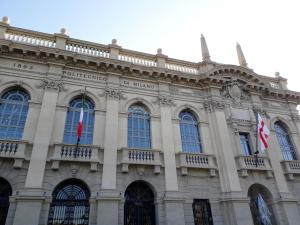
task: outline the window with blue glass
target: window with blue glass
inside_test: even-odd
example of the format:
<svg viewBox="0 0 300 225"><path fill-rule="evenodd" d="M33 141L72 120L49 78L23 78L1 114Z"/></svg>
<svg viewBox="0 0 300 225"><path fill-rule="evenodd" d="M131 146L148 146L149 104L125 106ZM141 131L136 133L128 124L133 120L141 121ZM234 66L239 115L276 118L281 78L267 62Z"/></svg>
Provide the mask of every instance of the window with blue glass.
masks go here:
<svg viewBox="0 0 300 225"><path fill-rule="evenodd" d="M0 104L0 139L18 140L22 139L23 133L24 128L27 116L29 104L28 102L30 98L29 94L23 90L16 89L5 92L1 97Z"/></svg>
<svg viewBox="0 0 300 225"><path fill-rule="evenodd" d="M240 144L243 154L246 156L252 155L252 154L249 142L249 134L247 133L239 133L240 140Z"/></svg>
<svg viewBox="0 0 300 225"><path fill-rule="evenodd" d="M297 160L297 156L289 134L287 130L282 123L278 121L274 124L276 135L280 146L281 152L282 150L283 158L286 160Z"/></svg>
<svg viewBox="0 0 300 225"><path fill-rule="evenodd" d="M94 119L94 104L87 98L82 96L80 97L75 99L71 101L69 107L66 120L64 134L64 143L71 144L76 144L77 142L77 129L80 116L80 111L83 104L83 126L82 135L80 140L80 144L92 144L93 142Z"/></svg>
<svg viewBox="0 0 300 225"><path fill-rule="evenodd" d="M179 114L180 122L180 128L182 147L182 151L185 152L194 153L198 153L202 152L200 140L198 125L198 121L192 113L188 111L183 111Z"/></svg>
<svg viewBox="0 0 300 225"><path fill-rule="evenodd" d="M149 149L151 148L151 144L150 121L150 117L149 113L144 106L140 105L133 105L129 107L128 118L128 147L131 148Z"/></svg>

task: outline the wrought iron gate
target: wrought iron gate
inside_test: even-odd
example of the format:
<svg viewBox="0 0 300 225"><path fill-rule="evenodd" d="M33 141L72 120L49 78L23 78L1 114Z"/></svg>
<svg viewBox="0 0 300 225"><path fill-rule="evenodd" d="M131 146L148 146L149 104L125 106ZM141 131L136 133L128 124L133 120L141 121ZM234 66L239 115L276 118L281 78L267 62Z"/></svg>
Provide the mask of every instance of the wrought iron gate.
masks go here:
<svg viewBox="0 0 300 225"><path fill-rule="evenodd" d="M9 183L5 180L1 178L0 179L0 225L5 225L5 223L9 207L9 197L12 193L12 191Z"/></svg>
<svg viewBox="0 0 300 225"><path fill-rule="evenodd" d="M209 200L205 199L195 199L193 203L193 207L194 221L195 225L213 225L213 221L211 211Z"/></svg>
<svg viewBox="0 0 300 225"><path fill-rule="evenodd" d="M141 182L133 182L127 189L125 193L124 217L124 225L155 225L155 213L154 196L152 191L145 183Z"/></svg>
<svg viewBox="0 0 300 225"><path fill-rule="evenodd" d="M88 190L85 186L78 182L73 180L74 181L65 182L56 189L53 194L53 201L50 206L48 221L48 225L88 225L89 219L89 197L90 195Z"/></svg>

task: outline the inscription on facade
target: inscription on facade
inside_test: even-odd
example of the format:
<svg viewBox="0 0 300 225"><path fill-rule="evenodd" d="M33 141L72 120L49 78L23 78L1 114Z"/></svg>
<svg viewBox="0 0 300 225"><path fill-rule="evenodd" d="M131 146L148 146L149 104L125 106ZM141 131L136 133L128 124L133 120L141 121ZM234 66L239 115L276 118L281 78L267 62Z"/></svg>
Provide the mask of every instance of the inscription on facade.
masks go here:
<svg viewBox="0 0 300 225"><path fill-rule="evenodd" d="M157 85L152 83L143 82L137 81L126 80L122 80L120 85L123 86L127 87L131 87L150 90L155 90L157 89Z"/></svg>
<svg viewBox="0 0 300 225"><path fill-rule="evenodd" d="M81 72L72 71L68 70L64 70L63 72L63 76L70 78L78 78L90 80L97 81L106 81L107 79L107 77L106 76L102 76L98 74L89 73Z"/></svg>
<svg viewBox="0 0 300 225"><path fill-rule="evenodd" d="M31 65L29 65L21 63L13 63L13 67L16 68L21 69L25 69L32 70L33 68L33 66Z"/></svg>

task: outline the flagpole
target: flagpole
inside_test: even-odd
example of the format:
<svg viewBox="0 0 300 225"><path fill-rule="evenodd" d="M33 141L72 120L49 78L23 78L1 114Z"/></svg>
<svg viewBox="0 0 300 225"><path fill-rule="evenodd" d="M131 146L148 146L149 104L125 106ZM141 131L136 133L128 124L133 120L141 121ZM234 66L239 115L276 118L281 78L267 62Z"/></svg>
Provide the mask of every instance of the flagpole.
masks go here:
<svg viewBox="0 0 300 225"><path fill-rule="evenodd" d="M259 131L258 128L258 111L256 111L256 146L255 150L257 151L254 152L255 156L254 154L255 160L255 164L257 168L258 166L258 153L259 155L258 146Z"/></svg>
<svg viewBox="0 0 300 225"><path fill-rule="evenodd" d="M80 140L81 139L79 135L77 138L77 141L74 153L74 158L76 158L78 151ZM85 98L85 94L86 88L85 86L85 90L83 94L82 101L82 111L84 108ZM84 115L84 110L83 113Z"/></svg>

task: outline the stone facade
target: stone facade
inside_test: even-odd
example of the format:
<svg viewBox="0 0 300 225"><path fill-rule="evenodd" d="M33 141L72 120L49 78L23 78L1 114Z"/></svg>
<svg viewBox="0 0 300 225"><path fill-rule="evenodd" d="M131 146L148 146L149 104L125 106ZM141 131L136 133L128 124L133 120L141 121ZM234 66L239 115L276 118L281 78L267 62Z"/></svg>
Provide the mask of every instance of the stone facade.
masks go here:
<svg viewBox="0 0 300 225"><path fill-rule="evenodd" d="M213 224L218 225L237 225L256 224L251 216L249 190L266 192L268 196L267 202L272 213L274 224L297 225L300 220L300 160L284 160L276 135L274 125L277 121L281 121L287 127L297 155L300 155L300 121L296 107L300 100L300 93L287 90L286 80L277 74L275 78L259 75L247 67L246 61L239 45L237 47L240 65L226 65L217 63L211 60L204 37L200 37L204 61L197 63L188 62L170 58L162 53L161 49L154 55L123 49L114 39L112 44L104 45L77 40L68 36L63 28L60 33L53 35L12 27L5 18L0 25L0 95L17 88L28 92L30 96L28 113L21 140L0 140L0 145L18 143L16 152L0 150L0 177L6 180L12 188L6 221L5 225L47 225L54 189L62 182L72 178L82 181L90 190L88 225L124 225L124 215L125 193L129 185L136 181L142 181L150 187L154 194L155 214L155 225L196 225L193 209L193 202L198 199L209 200ZM76 157L63 155L63 141L65 124L70 101L83 94L94 103L94 114L93 143L85 147L91 152L89 157L80 156ZM149 111L151 132L151 149L145 150L129 148L127 142L128 108L135 103L143 104ZM240 144L239 133L243 132L249 134L250 145L254 153L256 129L255 112L260 112L270 129L269 148L265 154L260 153L258 168L254 162L254 157L243 155ZM179 113L187 109L197 118L202 149L202 153L191 153L182 151ZM154 158L150 160L138 157L131 159L130 155L147 154ZM68 148L75 148L75 143Z"/></svg>

